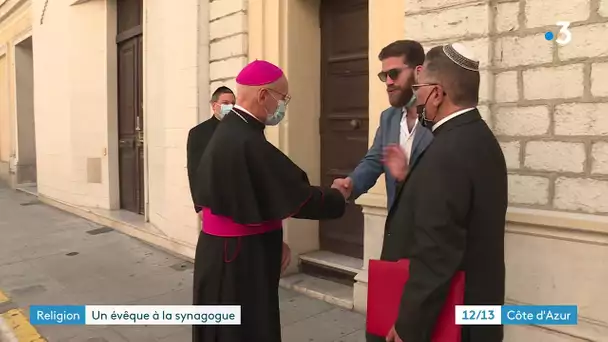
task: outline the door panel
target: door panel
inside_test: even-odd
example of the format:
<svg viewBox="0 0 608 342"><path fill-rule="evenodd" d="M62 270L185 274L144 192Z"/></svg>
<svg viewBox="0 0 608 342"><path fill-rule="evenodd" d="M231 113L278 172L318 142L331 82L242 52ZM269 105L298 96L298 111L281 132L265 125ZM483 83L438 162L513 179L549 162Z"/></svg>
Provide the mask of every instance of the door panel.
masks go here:
<svg viewBox="0 0 608 342"><path fill-rule="evenodd" d="M368 150L368 0L346 1L342 0L323 0L321 4L322 102L322 109L320 127L321 149L321 185L330 186L335 178L346 177L356 166ZM359 258L363 258L363 215L360 206L351 203L347 207L346 214L340 219L320 222L320 244L322 249Z"/></svg>
<svg viewBox="0 0 608 342"><path fill-rule="evenodd" d="M142 108L143 94L143 43L141 27L142 11L142 0L117 0L118 20L117 26L118 64L118 106L119 140L119 175L121 208L139 214L144 214L144 176L143 149L143 112Z"/></svg>
<svg viewBox="0 0 608 342"><path fill-rule="evenodd" d="M141 188L140 176L143 165L140 161L141 145L139 141L139 132L141 128L139 120L139 70L138 66L139 54L139 38L132 38L119 44L118 71L119 92L118 96L119 130L119 159L121 208L138 213L142 213L140 192Z"/></svg>

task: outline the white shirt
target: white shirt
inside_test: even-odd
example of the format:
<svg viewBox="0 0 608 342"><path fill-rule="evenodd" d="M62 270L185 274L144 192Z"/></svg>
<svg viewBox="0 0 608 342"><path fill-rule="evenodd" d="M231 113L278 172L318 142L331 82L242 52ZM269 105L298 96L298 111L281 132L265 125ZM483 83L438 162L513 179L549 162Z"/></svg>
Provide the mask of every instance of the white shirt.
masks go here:
<svg viewBox="0 0 608 342"><path fill-rule="evenodd" d="M251 112L244 108L238 105L234 105L233 108L237 109L245 113L246 113L255 119L255 120L260 121L257 117L254 116ZM246 121L245 119L241 117L242 119ZM240 116L237 112L236 114Z"/></svg>
<svg viewBox="0 0 608 342"><path fill-rule="evenodd" d="M432 131L434 131L440 126L446 122L456 117L472 110L476 108L475 107L471 107L471 108L462 109L447 116L432 126Z"/></svg>
<svg viewBox="0 0 608 342"><path fill-rule="evenodd" d="M407 109L404 108L402 114L403 112L402 118L400 124L400 137L399 142L405 153L409 162L412 151L413 143L415 135L416 128L418 123L418 119L416 119L411 131L409 130L407 116Z"/></svg>

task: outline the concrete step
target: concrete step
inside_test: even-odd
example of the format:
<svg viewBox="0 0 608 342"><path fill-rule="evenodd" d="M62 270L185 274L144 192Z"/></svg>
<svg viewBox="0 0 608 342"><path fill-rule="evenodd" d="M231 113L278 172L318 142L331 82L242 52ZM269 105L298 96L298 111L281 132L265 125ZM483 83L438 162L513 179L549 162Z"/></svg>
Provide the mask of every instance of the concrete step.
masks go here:
<svg viewBox="0 0 608 342"><path fill-rule="evenodd" d="M326 302L349 310L353 310L353 287L328 280L301 273L297 273L283 278L280 281L280 286Z"/></svg>

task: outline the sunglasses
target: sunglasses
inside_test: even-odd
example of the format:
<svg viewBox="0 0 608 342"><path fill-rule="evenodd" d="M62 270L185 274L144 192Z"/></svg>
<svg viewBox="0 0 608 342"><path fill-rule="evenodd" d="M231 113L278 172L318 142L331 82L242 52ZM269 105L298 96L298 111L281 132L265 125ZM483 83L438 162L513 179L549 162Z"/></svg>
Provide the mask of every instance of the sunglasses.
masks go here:
<svg viewBox="0 0 608 342"><path fill-rule="evenodd" d="M387 78L389 78L394 81L396 81L403 70L410 68L409 66L405 66L407 67L398 68L394 68L387 71L383 71L379 72L377 76L382 82L386 82Z"/></svg>

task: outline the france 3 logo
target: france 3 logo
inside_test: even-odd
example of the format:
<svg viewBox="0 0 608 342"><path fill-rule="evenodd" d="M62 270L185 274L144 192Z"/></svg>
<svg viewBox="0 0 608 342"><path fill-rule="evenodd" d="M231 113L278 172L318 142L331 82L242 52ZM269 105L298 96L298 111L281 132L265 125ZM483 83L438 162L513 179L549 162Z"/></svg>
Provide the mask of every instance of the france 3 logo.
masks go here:
<svg viewBox="0 0 608 342"><path fill-rule="evenodd" d="M560 21L555 24L560 28L556 36L552 31L545 32L545 38L547 41L551 41L555 38L556 43L562 46L567 45L572 39L572 34L569 28L571 22Z"/></svg>

